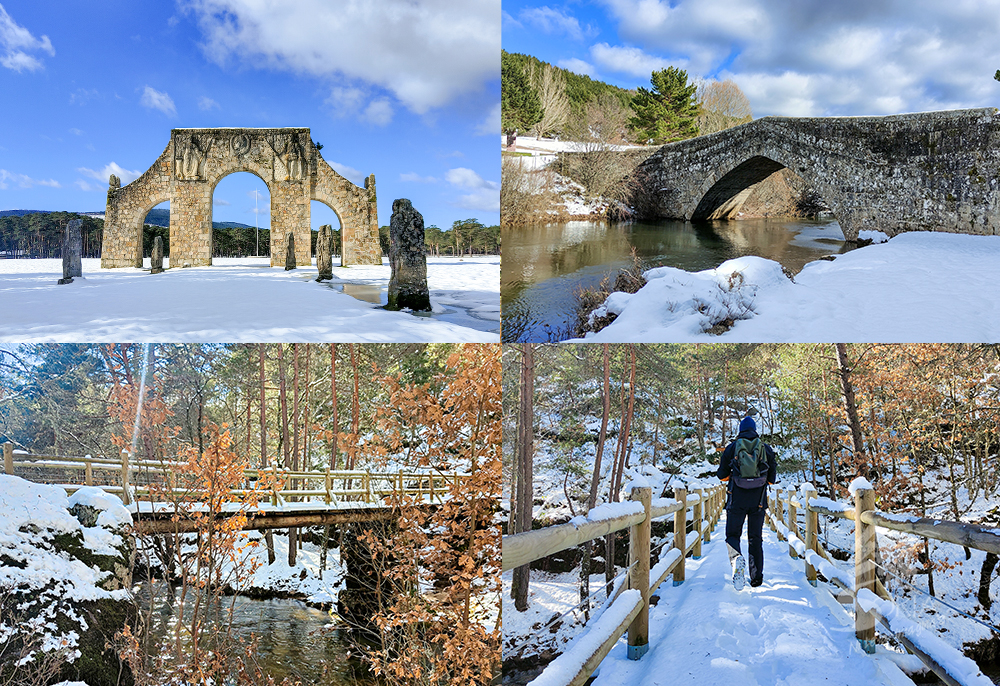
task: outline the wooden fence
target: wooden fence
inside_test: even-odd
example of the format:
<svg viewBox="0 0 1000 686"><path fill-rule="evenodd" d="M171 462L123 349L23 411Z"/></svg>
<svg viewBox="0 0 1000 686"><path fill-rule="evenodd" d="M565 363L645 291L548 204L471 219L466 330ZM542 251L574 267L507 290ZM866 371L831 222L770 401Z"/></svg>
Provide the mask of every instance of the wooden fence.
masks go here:
<svg viewBox="0 0 1000 686"><path fill-rule="evenodd" d="M725 485L690 492L684 487L675 487L675 499L651 499L651 487L633 487L630 494L631 507L610 508L606 517L597 507L586 519L502 537L502 568L506 571L619 530L630 529L628 580L608 601L605 615L621 618L597 648L575 661L571 678L564 682L567 686L582 686L622 635L627 633L629 659L639 659L648 649L649 598L652 592L672 573L674 586L685 581L685 558L690 553L696 558L701 556L701 543L709 541L725 503ZM650 571L650 533L652 520L674 514L673 546ZM692 510L691 530L688 534L687 513ZM623 593L627 589L639 593Z"/></svg>
<svg viewBox="0 0 1000 686"><path fill-rule="evenodd" d="M182 487L184 463L132 460L127 451L123 451L119 460L105 458L60 456L14 453L12 443L3 443L4 473L16 473L42 483L57 483L71 493L83 486L99 486L109 492L121 494L124 504L129 505L134 499L183 498L198 494ZM273 483L270 493L271 505L278 506L290 501L303 502L313 499L321 499L328 505L341 501L377 503L386 496L426 497L432 502L441 502L451 486L469 477L459 473L398 471L394 472L370 472L359 470L292 471L275 468L268 469L244 469L244 475L248 488L229 491L236 498L249 493L254 483L266 478ZM73 479L52 479L53 472L65 478L70 471L78 475Z"/></svg>
<svg viewBox="0 0 1000 686"><path fill-rule="evenodd" d="M875 509L875 493L869 488L855 488L853 507L822 498L816 498L813 484L805 484L799 489L774 489L768 510L769 526L778 533L779 540L788 540L791 558L805 557L805 574L811 584L816 585L817 567L822 566L831 583L840 590L839 600L854 603L856 636L867 653L875 652L875 623L883 624L909 651L916 655L949 686L962 686L963 682L948 666L954 664L953 660L942 661L938 655L931 655L908 636L892 630L891 621L876 609L859 600L863 589L891 602L891 596L876 575L877 538L876 526L990 552L1000 555L1000 531L960 522L896 515ZM855 529L854 574L853 590L832 565L832 558L820 543L817 535L819 514L852 521ZM804 515L805 541L800 536L798 515L801 511Z"/></svg>

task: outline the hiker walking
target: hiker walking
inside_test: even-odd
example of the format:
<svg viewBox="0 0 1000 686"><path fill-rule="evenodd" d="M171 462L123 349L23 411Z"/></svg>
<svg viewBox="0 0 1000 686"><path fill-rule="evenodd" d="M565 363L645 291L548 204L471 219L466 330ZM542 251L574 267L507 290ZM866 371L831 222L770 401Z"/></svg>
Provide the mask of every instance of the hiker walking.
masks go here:
<svg viewBox="0 0 1000 686"><path fill-rule="evenodd" d="M726 506L727 515L726 528L726 540L730 561L733 568L733 582L736 589L741 590L745 584L746 560L739 550L744 520L748 522L747 529L750 583L755 587L763 583L763 563L762 530L765 517L767 484L776 483L776 460L774 450L762 441L756 431L756 424L752 417L745 417L740 424L738 436L724 450L717 473L722 482L728 482Z"/></svg>

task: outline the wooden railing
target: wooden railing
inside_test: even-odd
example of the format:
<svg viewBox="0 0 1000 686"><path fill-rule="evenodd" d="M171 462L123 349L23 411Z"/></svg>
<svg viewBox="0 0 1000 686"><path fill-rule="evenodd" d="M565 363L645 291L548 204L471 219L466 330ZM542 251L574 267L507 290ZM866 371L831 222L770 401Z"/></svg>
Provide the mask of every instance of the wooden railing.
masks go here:
<svg viewBox="0 0 1000 686"><path fill-rule="evenodd" d="M299 471L275 469L244 469L244 477L248 485L265 478L273 484L270 493L271 504L278 507L288 501L304 502L313 499L322 499L327 506L339 501L377 503L387 496L427 497L430 502L441 502L452 486L469 477L460 473L399 471L393 472L371 472L360 470L331 470ZM98 485L106 491L121 494L124 504L129 505L134 499L147 500L174 496L181 498L193 494L190 490L178 487L185 463L131 460L127 451L123 451L120 460L89 456L79 457L14 453L10 442L3 445L4 473L28 475L34 480L49 483L42 472L54 470L68 470L84 474L70 483L57 482L71 493L81 487ZM250 488L230 490L230 495L238 497L249 492ZM138 480L145 480L145 485L138 485Z"/></svg>
<svg viewBox="0 0 1000 686"><path fill-rule="evenodd" d="M963 686L975 682L955 672L955 661L968 660L957 650L945 660L905 633L892 630L892 618L885 616L871 600L871 594L891 602L892 598L876 575L877 526L985 551L1000 554L1000 531L960 522L898 515L875 510L875 491L865 487L855 488L853 507L815 496L816 491L812 484L805 484L798 489L775 489L771 496L768 514L770 527L778 533L779 540L788 540L790 557L805 557L805 573L810 583L816 586L817 566L839 591L838 600L854 603L856 636L865 652L874 653L876 622L881 624L949 686ZM855 531L854 572L853 582L834 566L830 555L818 541L818 514L853 521ZM798 512L804 512L805 541L799 535Z"/></svg>
<svg viewBox="0 0 1000 686"><path fill-rule="evenodd" d="M604 616L618 619L616 625L603 632L604 640L594 649L584 648L584 653L572 654L568 651L551 663L554 670L562 670L568 664L566 686L582 686L622 635L628 633L628 657L637 660L648 650L649 595L672 573L674 586L685 581L685 558L690 553L696 558L700 557L702 542L708 542L725 503L725 486L721 485L707 489L701 488L689 494L686 488L675 487L675 499L651 499L651 487L632 487L629 500L631 507L602 506L593 510L586 518L579 517L569 523L502 537L502 568L506 571L620 530L629 529L629 563L627 581L607 600ZM672 547L661 554L658 563L650 568L651 555L650 534L652 520L674 514L674 534ZM692 510L691 530L688 534L687 513Z"/></svg>

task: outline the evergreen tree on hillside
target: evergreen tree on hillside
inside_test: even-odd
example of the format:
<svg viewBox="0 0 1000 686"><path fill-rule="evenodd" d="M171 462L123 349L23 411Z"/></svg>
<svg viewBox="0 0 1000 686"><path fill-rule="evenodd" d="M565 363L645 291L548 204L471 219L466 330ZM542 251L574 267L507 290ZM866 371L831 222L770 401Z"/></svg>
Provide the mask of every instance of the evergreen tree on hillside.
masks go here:
<svg viewBox="0 0 1000 686"><path fill-rule="evenodd" d="M698 107L694 97L698 86L689 83L686 71L670 67L651 73L652 91L641 87L631 103L635 114L630 120L630 125L646 139L651 139L654 143L659 144L682 140L696 136L698 132L696 121Z"/></svg>
<svg viewBox="0 0 1000 686"><path fill-rule="evenodd" d="M1000 81L1000 69L998 69L995 73L994 78L995 80Z"/></svg>
<svg viewBox="0 0 1000 686"><path fill-rule="evenodd" d="M501 88L502 92L501 107L502 131L508 135L509 143L516 131L527 131L542 118L543 110L539 95L532 86L524 69L507 51L502 51L501 64Z"/></svg>

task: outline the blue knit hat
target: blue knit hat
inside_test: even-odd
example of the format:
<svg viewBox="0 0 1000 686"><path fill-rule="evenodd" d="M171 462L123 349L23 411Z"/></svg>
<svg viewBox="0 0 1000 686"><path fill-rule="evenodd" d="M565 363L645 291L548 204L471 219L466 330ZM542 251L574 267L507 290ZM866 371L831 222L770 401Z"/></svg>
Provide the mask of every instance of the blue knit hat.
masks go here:
<svg viewBox="0 0 1000 686"><path fill-rule="evenodd" d="M740 433L748 430L752 430L756 431L756 426L755 422L753 418L748 416L743 419L740 424L739 429Z"/></svg>

